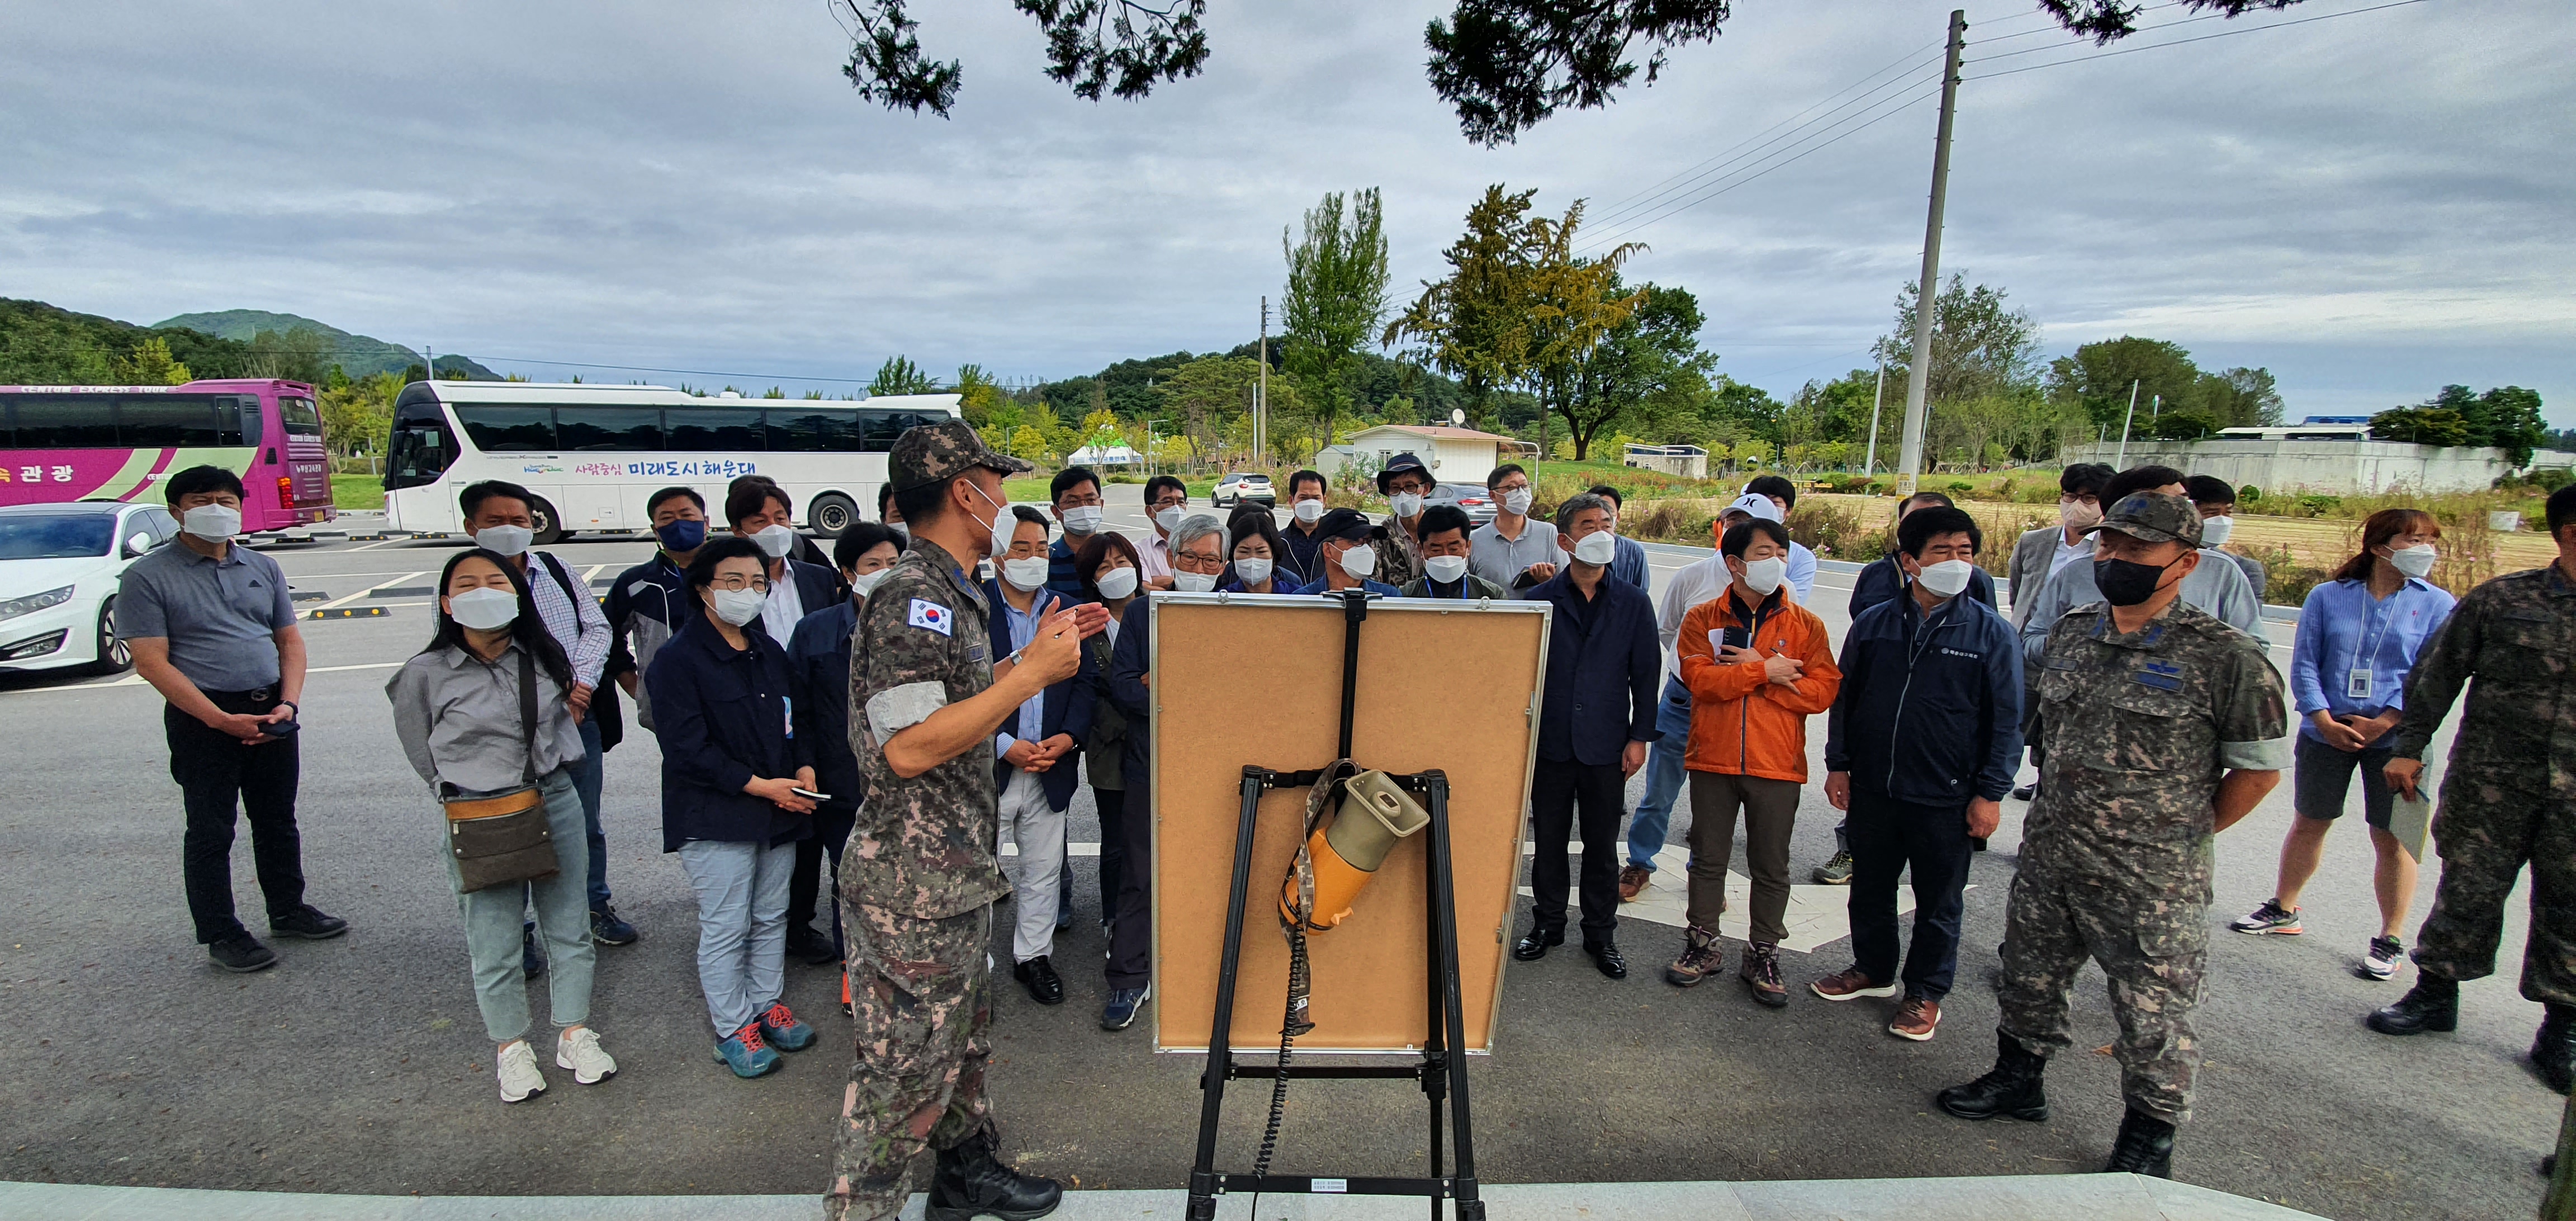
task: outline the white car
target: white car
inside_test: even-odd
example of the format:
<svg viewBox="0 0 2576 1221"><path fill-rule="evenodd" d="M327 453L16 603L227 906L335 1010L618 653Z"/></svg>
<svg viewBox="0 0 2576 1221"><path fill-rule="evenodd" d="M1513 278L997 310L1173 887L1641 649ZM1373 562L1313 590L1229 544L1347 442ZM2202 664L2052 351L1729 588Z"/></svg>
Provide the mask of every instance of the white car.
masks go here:
<svg viewBox="0 0 2576 1221"><path fill-rule="evenodd" d="M118 502L80 502L0 507L0 674L78 667L101 674L120 672L133 664L130 649L115 637L115 600L123 571L134 559L167 542L179 531L175 519L161 506Z"/></svg>

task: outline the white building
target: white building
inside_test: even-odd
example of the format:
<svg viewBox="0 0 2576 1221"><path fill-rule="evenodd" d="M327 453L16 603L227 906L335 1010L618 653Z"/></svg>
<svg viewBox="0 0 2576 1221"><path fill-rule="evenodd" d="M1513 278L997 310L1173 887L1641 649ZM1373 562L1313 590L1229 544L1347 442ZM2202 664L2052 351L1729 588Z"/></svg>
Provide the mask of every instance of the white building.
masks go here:
<svg viewBox="0 0 2576 1221"><path fill-rule="evenodd" d="M1106 447L1088 445L1080 448L1067 455L1066 464L1096 468L1121 468L1141 465L1144 457L1131 447L1122 444Z"/></svg>
<svg viewBox="0 0 2576 1221"><path fill-rule="evenodd" d="M1318 455L1319 471L1338 479L1338 471L1354 465L1377 470L1397 454L1410 452L1423 459L1439 482L1482 484L1488 474L1503 461L1502 450L1514 444L1512 438L1466 428L1441 425L1406 425L1388 424L1361 430Z"/></svg>
<svg viewBox="0 0 2576 1221"><path fill-rule="evenodd" d="M1686 444L1654 445L1632 443L1625 447L1623 465L1632 468L1651 470L1683 478L1702 479L1707 478L1707 451L1703 447Z"/></svg>

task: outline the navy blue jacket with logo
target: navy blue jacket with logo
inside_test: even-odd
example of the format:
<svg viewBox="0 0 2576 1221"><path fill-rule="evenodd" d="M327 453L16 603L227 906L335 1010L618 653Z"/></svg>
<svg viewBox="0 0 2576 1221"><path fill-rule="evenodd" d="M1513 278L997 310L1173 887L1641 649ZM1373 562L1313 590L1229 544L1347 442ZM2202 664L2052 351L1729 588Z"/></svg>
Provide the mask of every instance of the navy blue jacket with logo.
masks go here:
<svg viewBox="0 0 2576 1221"><path fill-rule="evenodd" d="M1999 800L2010 792L2021 749L2022 662L2018 632L1991 607L1970 596L1953 597L1925 617L1911 593L1869 608L1852 622L1841 653L1842 685L1828 716L1827 770L1849 773L1855 792L1911 804L1959 809L1973 796Z"/></svg>
<svg viewBox="0 0 2576 1221"><path fill-rule="evenodd" d="M756 619L743 630L748 648L735 650L703 614L694 616L658 651L646 672L645 687L652 704L662 758L664 851L673 853L687 840L758 842L773 846L810 837L812 816L790 812L742 790L753 777L792 778L798 768L815 764L810 739L792 730L795 683L786 647L768 636Z"/></svg>

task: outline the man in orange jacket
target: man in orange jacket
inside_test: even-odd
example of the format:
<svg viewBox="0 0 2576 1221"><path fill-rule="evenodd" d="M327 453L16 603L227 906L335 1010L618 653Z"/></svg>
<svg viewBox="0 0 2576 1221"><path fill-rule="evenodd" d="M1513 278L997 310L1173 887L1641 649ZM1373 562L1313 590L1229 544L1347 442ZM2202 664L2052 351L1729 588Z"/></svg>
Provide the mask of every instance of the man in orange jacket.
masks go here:
<svg viewBox="0 0 2576 1221"><path fill-rule="evenodd" d="M1776 1008L1788 1003L1776 958L1789 894L1789 843L1806 770L1805 719L1832 707L1841 679L1827 630L1818 617L1783 594L1790 540L1781 523L1755 518L1727 528L1719 549L1731 578L1727 591L1687 612L1676 640L1682 678L1693 704L1686 764L1693 812L1686 946L1665 976L1675 986L1692 987L1716 972L1723 961L1718 935L1737 811L1743 810L1751 881L1750 936L1738 973L1759 1003Z"/></svg>

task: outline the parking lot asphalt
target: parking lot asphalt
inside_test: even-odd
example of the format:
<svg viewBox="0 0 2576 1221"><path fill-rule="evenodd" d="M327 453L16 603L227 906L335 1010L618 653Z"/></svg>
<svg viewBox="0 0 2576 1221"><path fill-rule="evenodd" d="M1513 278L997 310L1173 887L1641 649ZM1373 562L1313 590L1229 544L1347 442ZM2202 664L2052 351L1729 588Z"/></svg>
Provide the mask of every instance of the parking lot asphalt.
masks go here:
<svg viewBox="0 0 2576 1221"><path fill-rule="evenodd" d="M310 901L353 922L346 939L280 945L281 967L245 978L212 971L191 939L177 874L181 822L152 690L135 680L0 679L0 717L12 762L0 772L0 878L12 920L0 942L0 1179L399 1194L793 1193L822 1190L848 1058L830 970L790 967L790 1002L826 1035L771 1079L737 1082L712 1062L694 971L694 905L676 862L658 851L658 766L650 734L634 735L606 761L610 881L643 941L600 953L596 1022L624 1071L595 1089L561 1080L530 1105L497 1103L429 801L397 751L381 686L429 632L427 587L458 540L294 543L270 548L309 607L385 607L384 616L311 621L301 813ZM1802 986L1848 963L1841 939L1784 958L1795 995L1786 1011L1760 1009L1728 978L1685 992L1660 982L1679 930L1631 918L1620 935L1635 974L1612 983L1573 952L1510 968L1496 1053L1473 1064L1480 1173L1493 1182L1805 1179L2073 1172L2097 1167L2119 1119L2116 1070L2108 1056L2079 1050L2050 1068L2053 1121L1964 1124L1936 1112L1932 1092L1980 1073L1993 1059L1991 972L2023 807L2008 802L2003 830L1972 868L1960 978L1938 1039L1917 1046L1884 1035L1885 1001L1828 1006ZM2358 980L2349 968L2376 924L2365 839L2352 827L2332 837L2300 939L2215 935L2200 1028L2209 1063L2175 1162L2182 1180L2341 1218L2529 1216L2562 1106L2521 1060L2541 1010L2513 992L2525 922L2520 896L2509 911L2500 976L2466 986L2459 1033L2391 1041L2359 1021L2406 986ZM1057 944L1071 999L1045 1009L999 976L992 1085L1006 1147L1025 1167L1089 1187L1180 1187L1190 1160L1200 1058L1152 1054L1145 1026L1103 1033L1094 857L1076 855L1078 921ZM1422 1098L1401 1083L1301 1082L1291 1091L1277 1170L1335 1174L1420 1173ZM2268 896L2289 800L2287 783L2220 843L2216 926ZM555 553L599 582L648 554L643 540L567 539ZM1835 814L1810 784L1792 847L1795 881L1831 853ZM1248 1167L1267 1092L1230 1091L1225 1161ZM2075 994L2079 1048L2107 1045L2114 1033L2098 971ZM1839 638L1849 577L1827 574L1812 602ZM1099 838L1087 789L1073 809L1076 842ZM243 911L259 910L245 845L235 855ZM1658 584L1698 552L1654 547ZM1112 528L1146 529L1133 505L1111 509ZM2419 920L2437 873L2426 868L2416 901Z"/></svg>

